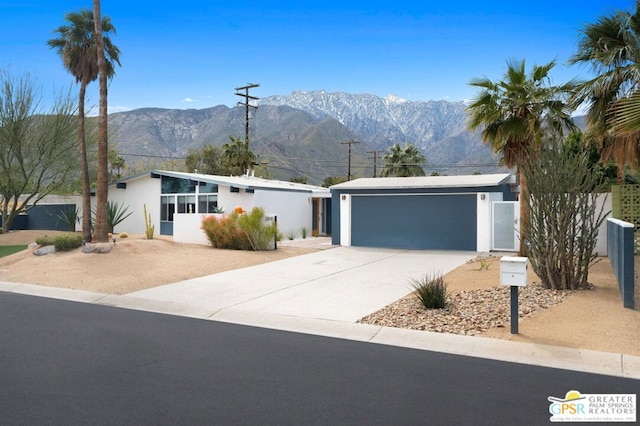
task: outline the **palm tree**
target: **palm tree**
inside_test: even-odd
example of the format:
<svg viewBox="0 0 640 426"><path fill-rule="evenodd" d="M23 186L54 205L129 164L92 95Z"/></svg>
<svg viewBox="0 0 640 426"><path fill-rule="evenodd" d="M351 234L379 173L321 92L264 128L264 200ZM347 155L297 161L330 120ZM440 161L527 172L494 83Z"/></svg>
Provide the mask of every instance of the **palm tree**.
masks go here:
<svg viewBox="0 0 640 426"><path fill-rule="evenodd" d="M240 174L243 174L255 164L256 158L255 154L249 150L249 141L229 136L230 142L223 145L223 154L228 163L229 167Z"/></svg>
<svg viewBox="0 0 640 426"><path fill-rule="evenodd" d="M107 218L108 200L108 186L109 182L108 171L108 145L107 122L108 118L107 99L107 80L109 76L104 44L101 13L100 0L93 0L93 8L95 35L97 51L97 60L100 92L98 127L98 157L97 174L96 207L95 237L98 242L106 242L108 239L108 222Z"/></svg>
<svg viewBox="0 0 640 426"><path fill-rule="evenodd" d="M83 236L86 241L91 241L91 210L89 169L86 149L85 122L85 105L86 89L89 83L96 80L98 75L97 56L97 48L94 33L93 12L89 10L82 10L78 12L71 12L64 16L69 25L64 25L53 31L61 37L48 40L47 45L51 48L56 49L63 61L65 67L75 78L80 85L78 104L78 142L80 153L83 207ZM108 58L107 71L111 77L115 74L114 62L120 65L119 58L119 49L113 45L108 37L104 37L104 44ZM101 20L104 33L111 32L115 33L115 29L107 16Z"/></svg>
<svg viewBox="0 0 640 426"><path fill-rule="evenodd" d="M382 158L383 166L381 173L382 177L394 176L401 177L424 176L425 174L423 167L426 163L426 158L414 145L406 144L402 147L396 143L390 147L388 151Z"/></svg>
<svg viewBox="0 0 640 426"><path fill-rule="evenodd" d="M542 66L534 66L529 75L525 72L525 60L509 60L507 64L507 71L502 81L494 82L486 78L471 80L470 85L481 89L467 108L469 115L468 127L471 131L481 129L482 140L490 145L494 152L502 155L502 161L507 167L516 169L521 188L521 194L526 194L528 190L523 172L530 150L534 151L540 146L544 133L562 135L565 130L576 128L571 118L571 111L565 100L574 93L577 82L573 80L561 86L550 86L549 72L555 65L555 60ZM524 227L528 219L527 203L520 199L520 255L526 254Z"/></svg>
<svg viewBox="0 0 640 426"><path fill-rule="evenodd" d="M577 53L570 59L570 63L590 65L597 76L581 85L572 101L575 106L586 105L587 115L588 136L596 141L601 147L603 160L614 160L618 165L618 178L622 178L625 164L637 166L640 153L638 142L640 135L640 122L637 118L640 108L640 97L638 93L640 86L640 1L636 0L636 12L618 11L600 18L594 23L586 24L581 31Z"/></svg>

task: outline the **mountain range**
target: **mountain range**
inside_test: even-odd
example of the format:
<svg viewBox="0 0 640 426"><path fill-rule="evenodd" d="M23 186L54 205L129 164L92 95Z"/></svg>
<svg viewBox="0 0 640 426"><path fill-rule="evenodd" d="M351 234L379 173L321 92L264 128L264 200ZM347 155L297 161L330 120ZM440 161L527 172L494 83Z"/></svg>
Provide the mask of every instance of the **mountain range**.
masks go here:
<svg viewBox="0 0 640 426"><path fill-rule="evenodd" d="M391 95L383 98L374 95L318 91L296 91L286 96L271 96L260 99L257 108L249 107L249 127L250 149L257 154L263 170L269 177L287 180L293 177L306 176L309 183L318 184L327 176L346 176L350 164L352 177L372 177L375 166L379 174L382 156L391 145L410 143L418 147L427 159L426 173L455 174L486 173L506 170L498 165L498 159L480 139L478 134L466 131L465 103L442 101L407 101ZM244 106L230 107L220 105L204 109L173 109L145 108L111 114L109 118L110 143L130 163L141 159L184 158L190 148L200 148L204 143L219 146L229 141L229 136L245 138L246 110Z"/></svg>

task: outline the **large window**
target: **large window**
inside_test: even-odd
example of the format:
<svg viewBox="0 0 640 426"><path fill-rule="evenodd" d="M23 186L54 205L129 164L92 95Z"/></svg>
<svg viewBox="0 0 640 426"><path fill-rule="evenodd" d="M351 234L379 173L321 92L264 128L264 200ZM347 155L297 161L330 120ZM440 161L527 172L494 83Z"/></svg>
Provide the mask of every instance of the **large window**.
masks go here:
<svg viewBox="0 0 640 426"><path fill-rule="evenodd" d="M165 176L162 176L161 185L161 221L166 222L173 222L173 217L174 213L186 213L190 214L201 213L213 213L217 212L218 200L218 185L212 183L198 182L188 179L183 179Z"/></svg>
<svg viewBox="0 0 640 426"><path fill-rule="evenodd" d="M207 195L199 195L198 200L199 205L198 206L198 213L216 213L218 204L217 198L217 194L209 194Z"/></svg>
<svg viewBox="0 0 640 426"><path fill-rule="evenodd" d="M177 195L177 213L196 213L195 202L195 195Z"/></svg>
<svg viewBox="0 0 640 426"><path fill-rule="evenodd" d="M195 188L196 182L189 179L184 179L166 176L162 176L161 181L161 193L166 194L177 194L194 193L196 192Z"/></svg>
<svg viewBox="0 0 640 426"><path fill-rule="evenodd" d="M173 221L173 217L175 210L175 196L161 196L161 216L160 221Z"/></svg>

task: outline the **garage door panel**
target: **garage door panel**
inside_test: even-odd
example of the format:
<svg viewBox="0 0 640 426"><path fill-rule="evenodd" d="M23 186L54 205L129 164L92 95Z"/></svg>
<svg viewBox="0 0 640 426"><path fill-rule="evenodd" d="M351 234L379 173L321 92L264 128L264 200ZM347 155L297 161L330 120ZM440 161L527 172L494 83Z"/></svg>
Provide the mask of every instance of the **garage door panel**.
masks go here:
<svg viewBox="0 0 640 426"><path fill-rule="evenodd" d="M471 194L457 195L415 195L393 196L352 196L352 245L359 246L420 249L461 250L476 250L477 225L476 220L476 196Z"/></svg>

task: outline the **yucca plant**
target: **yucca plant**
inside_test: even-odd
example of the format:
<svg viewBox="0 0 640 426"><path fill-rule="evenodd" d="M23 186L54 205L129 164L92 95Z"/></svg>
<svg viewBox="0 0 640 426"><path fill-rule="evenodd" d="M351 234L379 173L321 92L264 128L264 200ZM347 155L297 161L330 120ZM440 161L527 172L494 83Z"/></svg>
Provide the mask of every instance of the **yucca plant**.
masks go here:
<svg viewBox="0 0 640 426"><path fill-rule="evenodd" d="M419 279L410 279L410 282L414 290L416 297L426 309L441 309L445 308L448 300L448 295L447 286L442 275L440 274L434 274L432 275L426 274Z"/></svg>

